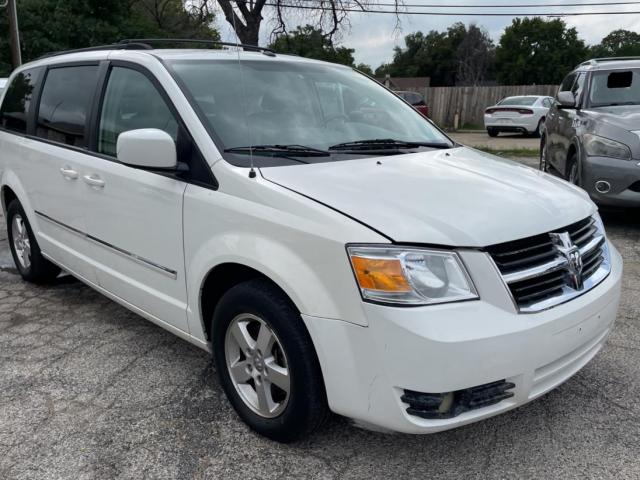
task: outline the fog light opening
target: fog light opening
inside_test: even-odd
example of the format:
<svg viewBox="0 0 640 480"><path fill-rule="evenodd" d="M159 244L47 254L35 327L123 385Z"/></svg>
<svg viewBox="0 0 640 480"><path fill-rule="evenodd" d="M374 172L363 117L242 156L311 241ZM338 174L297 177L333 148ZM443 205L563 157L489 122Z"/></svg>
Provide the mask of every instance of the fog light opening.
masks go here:
<svg viewBox="0 0 640 480"><path fill-rule="evenodd" d="M611 189L611 185L609 182L602 180L595 182L595 188L598 193L604 194L608 193Z"/></svg>

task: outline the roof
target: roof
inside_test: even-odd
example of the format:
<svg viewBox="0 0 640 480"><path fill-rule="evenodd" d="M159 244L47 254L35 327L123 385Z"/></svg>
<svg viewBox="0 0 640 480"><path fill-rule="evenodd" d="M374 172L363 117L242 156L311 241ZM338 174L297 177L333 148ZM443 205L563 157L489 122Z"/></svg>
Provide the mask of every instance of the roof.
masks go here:
<svg viewBox="0 0 640 480"><path fill-rule="evenodd" d="M594 58L581 63L576 69L579 70L587 70L594 71L618 69L633 68L640 68L640 57L609 57L607 58Z"/></svg>
<svg viewBox="0 0 640 480"><path fill-rule="evenodd" d="M21 66L17 71L37 66L87 61L98 61L112 59L123 59L132 60L146 58L153 58L163 60L174 60L178 59L189 60L219 60L234 59L276 61L323 64L346 68L351 68L346 66L293 55L275 54L267 55L262 52L239 50L233 47L221 49L146 49L142 50L128 49L98 50L63 53L42 57Z"/></svg>
<svg viewBox="0 0 640 480"><path fill-rule="evenodd" d="M389 86L394 90L400 91L404 91L412 89L422 88L426 88L430 86L430 77L377 77L376 80L381 83L385 84L386 81L389 81Z"/></svg>

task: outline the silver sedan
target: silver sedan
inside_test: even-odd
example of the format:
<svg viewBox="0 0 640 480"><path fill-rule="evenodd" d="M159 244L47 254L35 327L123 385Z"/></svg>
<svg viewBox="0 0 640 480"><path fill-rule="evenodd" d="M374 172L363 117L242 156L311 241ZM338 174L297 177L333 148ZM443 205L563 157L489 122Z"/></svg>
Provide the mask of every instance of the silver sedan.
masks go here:
<svg viewBox="0 0 640 480"><path fill-rule="evenodd" d="M545 119L548 111L554 101L553 97L543 96L512 96L500 100L496 105L489 107L485 110L484 119L485 127L489 136L495 137L501 132L517 132L527 135L540 136L541 131L544 127Z"/></svg>

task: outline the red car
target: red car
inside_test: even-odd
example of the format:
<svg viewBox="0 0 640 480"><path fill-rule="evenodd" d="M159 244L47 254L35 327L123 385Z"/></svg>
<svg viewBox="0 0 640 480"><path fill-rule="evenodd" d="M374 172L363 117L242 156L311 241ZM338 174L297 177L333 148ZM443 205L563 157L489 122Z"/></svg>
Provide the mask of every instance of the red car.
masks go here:
<svg viewBox="0 0 640 480"><path fill-rule="evenodd" d="M415 92L409 91L396 91L395 93L401 97L410 104L419 112L425 117L429 117L429 109L425 101L424 97L420 94Z"/></svg>

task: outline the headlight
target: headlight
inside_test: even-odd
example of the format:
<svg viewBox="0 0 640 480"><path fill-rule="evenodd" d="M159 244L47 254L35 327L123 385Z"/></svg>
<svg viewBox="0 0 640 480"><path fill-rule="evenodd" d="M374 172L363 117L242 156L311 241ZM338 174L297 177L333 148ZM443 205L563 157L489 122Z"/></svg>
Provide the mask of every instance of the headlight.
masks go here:
<svg viewBox="0 0 640 480"><path fill-rule="evenodd" d="M631 152L629 147L622 143L600 136L589 134L584 134L584 143L586 152L588 156L596 156L616 158L627 160L631 159Z"/></svg>
<svg viewBox="0 0 640 480"><path fill-rule="evenodd" d="M415 248L383 246L348 246L347 249L360 290L364 299L384 303L406 305L424 305L475 299L479 298L476 290L460 258L455 252Z"/></svg>

